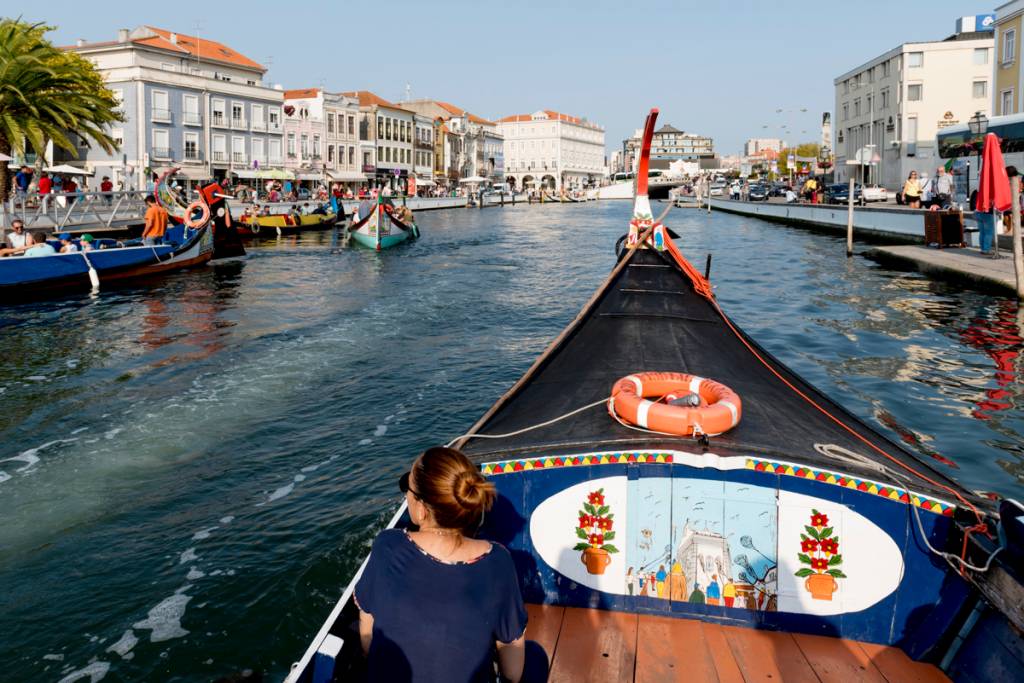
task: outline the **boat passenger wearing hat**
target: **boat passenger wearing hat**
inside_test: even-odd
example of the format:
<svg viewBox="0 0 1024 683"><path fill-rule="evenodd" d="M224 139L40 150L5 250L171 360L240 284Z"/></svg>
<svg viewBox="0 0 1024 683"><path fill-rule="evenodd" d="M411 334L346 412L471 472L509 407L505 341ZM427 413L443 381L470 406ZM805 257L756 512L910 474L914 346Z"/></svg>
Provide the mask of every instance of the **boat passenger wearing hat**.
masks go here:
<svg viewBox="0 0 1024 683"><path fill-rule="evenodd" d="M510 551L499 544L473 538L472 533L496 498L495 488L459 450L436 446L425 451L399 481L414 528L384 530L377 536L363 572L355 588L355 599L360 611L360 637L367 660L367 681L493 682L495 657L505 681L536 680L532 673L535 658L546 679L547 663L536 644L525 645L527 617Z"/></svg>
<svg viewBox="0 0 1024 683"><path fill-rule="evenodd" d="M59 235L59 239L62 245L59 251L61 253L75 253L79 251L78 247L72 240L72 234L65 232Z"/></svg>
<svg viewBox="0 0 1024 683"><path fill-rule="evenodd" d="M94 250L93 243L94 239L91 234L85 233L80 238L80 247L81 251L86 252Z"/></svg>

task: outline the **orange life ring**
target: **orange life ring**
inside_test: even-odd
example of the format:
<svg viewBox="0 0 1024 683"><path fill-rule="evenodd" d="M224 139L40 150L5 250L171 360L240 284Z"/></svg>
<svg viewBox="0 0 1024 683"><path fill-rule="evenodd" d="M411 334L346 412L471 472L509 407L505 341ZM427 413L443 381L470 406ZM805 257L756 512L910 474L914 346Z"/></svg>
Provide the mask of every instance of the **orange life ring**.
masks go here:
<svg viewBox="0 0 1024 683"><path fill-rule="evenodd" d="M193 202L187 207L186 214L183 223L190 228L198 228L206 224L210 217L210 209L205 203L197 200ZM191 218L193 211L198 208L202 211L201 217L197 221Z"/></svg>
<svg viewBox="0 0 1024 683"><path fill-rule="evenodd" d="M633 374L618 380L613 387L608 407L610 414L633 425L658 432L686 436L692 435L696 432L708 435L718 435L736 426L741 418L742 406L740 398L732 389L715 381L688 374L669 372L648 372ZM700 405L694 407L678 406L647 399L660 399L673 394L685 394L690 393L700 395Z"/></svg>

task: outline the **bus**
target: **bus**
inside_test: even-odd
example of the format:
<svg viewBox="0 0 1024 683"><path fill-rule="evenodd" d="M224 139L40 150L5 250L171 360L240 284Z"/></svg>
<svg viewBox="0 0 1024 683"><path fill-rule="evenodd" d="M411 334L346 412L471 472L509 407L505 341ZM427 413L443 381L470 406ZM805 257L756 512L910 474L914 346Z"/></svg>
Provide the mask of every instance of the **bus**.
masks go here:
<svg viewBox="0 0 1024 683"><path fill-rule="evenodd" d="M955 201L966 203L969 187L976 190L985 135L973 135L966 123L940 129L936 137L938 151L940 158L952 160L947 166L957 179ZM990 117L986 132L994 133L999 138L1005 164L1024 170L1024 114Z"/></svg>

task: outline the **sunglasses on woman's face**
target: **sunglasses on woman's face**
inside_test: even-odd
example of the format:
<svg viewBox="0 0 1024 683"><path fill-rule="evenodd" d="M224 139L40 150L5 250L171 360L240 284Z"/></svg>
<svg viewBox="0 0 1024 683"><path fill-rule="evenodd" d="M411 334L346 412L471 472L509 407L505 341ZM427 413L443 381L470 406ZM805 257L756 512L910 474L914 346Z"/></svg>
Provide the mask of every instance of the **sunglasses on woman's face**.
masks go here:
<svg viewBox="0 0 1024 683"><path fill-rule="evenodd" d="M421 499L421 497L410 485L410 472L404 472L399 479L399 489L403 494L411 492L417 499Z"/></svg>

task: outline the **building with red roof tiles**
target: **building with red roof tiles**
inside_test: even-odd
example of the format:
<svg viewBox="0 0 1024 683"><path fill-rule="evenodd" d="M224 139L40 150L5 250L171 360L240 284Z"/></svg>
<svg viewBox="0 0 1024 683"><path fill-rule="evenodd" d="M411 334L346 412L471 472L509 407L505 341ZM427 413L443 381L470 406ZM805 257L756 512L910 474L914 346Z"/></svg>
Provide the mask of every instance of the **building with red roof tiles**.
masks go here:
<svg viewBox="0 0 1024 683"><path fill-rule="evenodd" d="M294 174L297 181L314 188L322 184L337 182L348 185L349 189L355 190L359 184L367 181L367 176L361 171L357 122L360 113L357 99L338 94L325 92L321 87L284 90L284 127L285 147L284 168Z"/></svg>
<svg viewBox="0 0 1024 683"><path fill-rule="evenodd" d="M457 184L462 178L481 177L496 183L504 182L504 141L498 132L496 122L483 118L449 102L431 99L420 99L403 102L402 106L444 124L443 130L435 129L435 134L441 136L440 144L435 143L435 179L442 183Z"/></svg>
<svg viewBox="0 0 1024 683"><path fill-rule="evenodd" d="M498 119L496 127L504 139L505 177L516 189L547 188L555 190L584 188L596 185L605 173L605 133L602 127L583 118L549 110L539 110L531 114L515 114Z"/></svg>
<svg viewBox="0 0 1024 683"><path fill-rule="evenodd" d="M361 90L341 93L359 102L359 131L360 141L367 144L361 146L361 169L375 185L386 185L403 194L409 190L409 179L415 176L415 160L414 149L416 130L414 112L387 100L370 91Z"/></svg>
<svg viewBox="0 0 1024 683"><path fill-rule="evenodd" d="M120 29L115 40L93 42L81 41L65 48L93 61L111 89L121 101L125 120L110 128L121 149L110 155L98 147L82 148L74 161L96 172L96 178L111 176L116 187L145 188L154 174L170 167L180 167L179 177L187 186L212 178L252 183L261 170L283 167L283 90L265 85L266 67L222 42L151 26L140 26L132 30Z"/></svg>

